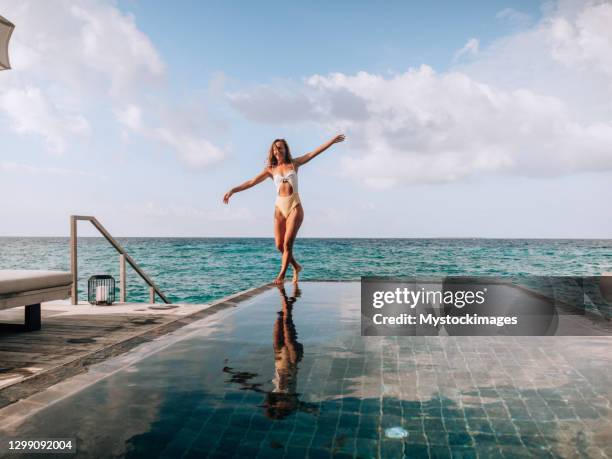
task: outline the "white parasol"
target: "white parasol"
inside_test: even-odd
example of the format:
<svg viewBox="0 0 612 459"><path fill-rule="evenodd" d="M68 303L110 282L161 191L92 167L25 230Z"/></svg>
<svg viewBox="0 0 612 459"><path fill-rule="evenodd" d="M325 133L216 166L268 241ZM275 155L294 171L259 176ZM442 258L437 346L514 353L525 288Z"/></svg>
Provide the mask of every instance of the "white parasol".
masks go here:
<svg viewBox="0 0 612 459"><path fill-rule="evenodd" d="M0 70L11 69L10 65L8 53L8 47L10 38L14 28L15 28L14 24L13 24L2 16L0 16Z"/></svg>

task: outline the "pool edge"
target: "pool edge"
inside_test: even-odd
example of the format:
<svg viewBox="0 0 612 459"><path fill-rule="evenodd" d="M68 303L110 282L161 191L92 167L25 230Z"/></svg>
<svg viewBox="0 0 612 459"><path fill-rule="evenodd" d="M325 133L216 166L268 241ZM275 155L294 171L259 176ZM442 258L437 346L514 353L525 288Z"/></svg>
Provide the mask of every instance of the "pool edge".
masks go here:
<svg viewBox="0 0 612 459"><path fill-rule="evenodd" d="M196 321L204 319L230 307L236 307L239 303L274 287L274 283L267 283L259 286L243 290L204 304L204 308L184 316L180 316L173 320L125 337L115 342L110 343L89 353L35 374L0 389L0 419L6 419L7 415L13 416L24 409L31 410L35 404L27 401L28 398L70 378L87 372L90 366L124 354L142 344L150 342ZM24 405L17 408L18 404Z"/></svg>

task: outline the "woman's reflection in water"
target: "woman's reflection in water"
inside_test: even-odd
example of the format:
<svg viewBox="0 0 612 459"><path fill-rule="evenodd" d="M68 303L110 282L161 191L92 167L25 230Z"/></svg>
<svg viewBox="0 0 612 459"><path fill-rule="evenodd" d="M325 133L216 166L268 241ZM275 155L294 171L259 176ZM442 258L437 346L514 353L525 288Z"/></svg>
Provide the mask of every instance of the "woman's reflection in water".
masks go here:
<svg viewBox="0 0 612 459"><path fill-rule="evenodd" d="M293 295L288 297L283 286L278 286L281 299L281 307L273 328L273 346L275 357L275 375L272 381L274 388L270 391L266 391L261 388L262 384L249 381L258 374L243 372L238 372L226 366L223 371L232 375L229 382L239 383L243 390L250 390L265 393L266 397L263 406L266 416L272 419L283 419L298 410L313 413L317 413L317 406L312 404L300 401L297 391L298 365L303 356L303 345L297 341L297 332L293 320L293 307L301 292L296 284L294 287Z"/></svg>
<svg viewBox="0 0 612 459"><path fill-rule="evenodd" d="M275 376L273 380L274 388L271 392L268 392L265 404L267 416L274 419L282 419L300 407L298 397L296 392L298 371L298 364L303 356L303 345L297 341L297 332L293 320L293 307L301 292L296 284L292 298L288 297L283 287L279 288L282 308L274 325L273 334L273 345L275 356Z"/></svg>

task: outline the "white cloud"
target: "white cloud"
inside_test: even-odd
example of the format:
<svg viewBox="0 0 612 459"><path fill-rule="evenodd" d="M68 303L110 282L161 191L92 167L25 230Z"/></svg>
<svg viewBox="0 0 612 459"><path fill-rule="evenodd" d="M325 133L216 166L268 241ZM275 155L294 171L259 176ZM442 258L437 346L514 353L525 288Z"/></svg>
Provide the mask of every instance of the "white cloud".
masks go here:
<svg viewBox="0 0 612 459"><path fill-rule="evenodd" d="M508 21L512 25L519 28L523 28L528 26L532 24L532 20L531 16L525 13L519 11L512 8L506 8L501 10L496 14L496 18L502 20Z"/></svg>
<svg viewBox="0 0 612 459"><path fill-rule="evenodd" d="M222 160L226 155L224 151L213 144L198 133L198 127L188 123L169 119L163 125L156 127L151 127L144 122L141 108L134 105L128 105L124 110L115 110L116 118L121 124L132 132L174 151L180 160L189 167L196 169L204 168L215 162Z"/></svg>
<svg viewBox="0 0 612 459"><path fill-rule="evenodd" d="M114 6L103 4L95 5L89 4L76 4L70 7L70 12L82 25L80 30L81 54L80 58L96 71L103 74L107 73L110 78L112 91L120 93L124 88L128 88L134 85L140 85L148 79L153 81L164 74L165 65L154 46L146 35L138 29L132 16L121 13Z"/></svg>
<svg viewBox="0 0 612 459"><path fill-rule="evenodd" d="M0 106L9 116L12 128L19 134L29 134L34 133L43 137L48 148L53 153L60 154L64 152L67 142L66 138L72 135L81 135L89 133L90 129L88 121L80 114L59 109L40 88L26 86L22 88L8 88L0 91Z"/></svg>
<svg viewBox="0 0 612 459"><path fill-rule="evenodd" d="M13 129L20 134L33 134L41 136L52 153L61 153L66 149L73 135L86 135L91 132L88 119L89 102L104 100L110 93L128 95L139 82L163 75L163 63L149 40L138 30L131 17L123 15L112 5L94 1L66 2L7 1L3 2L3 14L17 25L9 45L13 70L0 73L0 111L8 118Z"/></svg>
<svg viewBox="0 0 612 459"><path fill-rule="evenodd" d="M139 30L132 16L121 13L111 1L95 0L40 2L33 0L4 0L3 5L3 14L16 24L10 47L13 70L5 75L13 80L35 80L42 83L54 83L73 89L78 89L79 93L123 96L146 82L160 82L165 72L165 66L161 57L148 37Z"/></svg>
<svg viewBox="0 0 612 459"><path fill-rule="evenodd" d="M507 90L522 88L561 99L570 107L575 117L583 122L596 122L612 119L612 82L610 71L612 60L612 40L610 24L612 11L612 4L589 1L565 1L550 3L544 18L532 27L501 38L480 51L478 58L455 66L455 70L464 73L474 79Z"/></svg>
<svg viewBox="0 0 612 459"><path fill-rule="evenodd" d="M475 38L470 38L466 44L454 54L453 61L457 61L461 58L466 55L473 56L478 54L479 50L479 40Z"/></svg>
<svg viewBox="0 0 612 459"><path fill-rule="evenodd" d="M577 9L564 3L553 9L535 26L501 39L474 55L470 62L447 72L438 73L426 65L390 77L363 72L352 75L337 73L309 76L298 92L307 103L301 107L302 113L308 113L307 120L330 132L344 131L348 136L344 149L351 151L342 158L343 174L375 188L388 188L407 183L432 183L456 181L491 174L539 176L565 175L588 171L612 170L612 112L610 80L607 74L612 52L611 28L604 30L612 5L588 3ZM294 103L279 107L280 101L292 99L286 93L267 107L265 99L257 99L257 108L267 114L259 119L264 123L270 119L268 111L278 109L288 120ZM233 106L250 118L257 116L256 108L247 104L249 94L242 94L243 105ZM460 54L478 51L477 41L470 41ZM569 62L591 64L589 72ZM357 110L341 110L348 100Z"/></svg>
<svg viewBox="0 0 612 459"><path fill-rule="evenodd" d="M186 164L194 168L202 168L207 166L224 158L225 154L223 151L207 140L200 137L187 130L172 130L160 127L155 129L155 137L176 151L180 159Z"/></svg>
<svg viewBox="0 0 612 459"><path fill-rule="evenodd" d="M255 122L278 123L290 123L308 120L313 115L310 101L307 95L300 90L299 86L291 85L291 82L279 81L277 85L273 86L264 85L255 87L248 91L228 93L227 99L231 106L238 110L248 119Z"/></svg>
<svg viewBox="0 0 612 459"><path fill-rule="evenodd" d="M593 4L579 12L575 19L558 16L551 18L543 24L542 30L552 51L552 56L567 66L581 65L586 66L590 69L603 72L612 77L612 4L608 3L600 4Z"/></svg>
<svg viewBox="0 0 612 459"><path fill-rule="evenodd" d="M89 127L99 124L97 117L121 112L123 117L117 118L121 125L144 135L146 140L175 152L178 159L191 166L202 167L223 156L222 150L214 145L196 129L185 130L179 127L158 124L150 129L138 125L137 112L125 112L125 106L139 107L158 116L170 98L165 89L166 65L149 37L139 29L132 15L121 12L112 0L61 0L50 2L31 0L3 0L1 13L16 24L10 46L12 70L0 73L0 114L9 119L9 125L16 133L40 136L51 153L61 153L70 147L73 137L91 135L94 131ZM149 135L152 129L157 135ZM99 133L106 137L108 132Z"/></svg>
<svg viewBox="0 0 612 459"><path fill-rule="evenodd" d="M144 133L146 129L142 119L142 113L141 108L135 105L131 104L122 109L116 109L114 113L118 121L125 127L132 131L140 133Z"/></svg>

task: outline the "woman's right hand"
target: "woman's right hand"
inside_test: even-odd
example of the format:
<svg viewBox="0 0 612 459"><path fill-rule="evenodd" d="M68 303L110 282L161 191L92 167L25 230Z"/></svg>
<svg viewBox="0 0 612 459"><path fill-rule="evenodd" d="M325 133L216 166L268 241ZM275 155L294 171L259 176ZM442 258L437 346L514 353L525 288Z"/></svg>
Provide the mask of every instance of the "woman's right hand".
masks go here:
<svg viewBox="0 0 612 459"><path fill-rule="evenodd" d="M231 192L233 191L229 191L224 195L223 200L223 202L226 204L230 203L229 202L229 200L233 193Z"/></svg>

